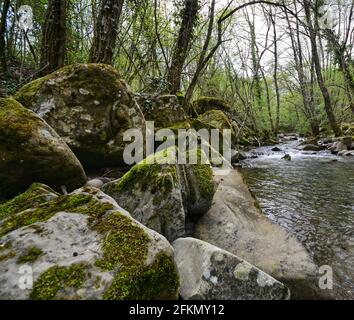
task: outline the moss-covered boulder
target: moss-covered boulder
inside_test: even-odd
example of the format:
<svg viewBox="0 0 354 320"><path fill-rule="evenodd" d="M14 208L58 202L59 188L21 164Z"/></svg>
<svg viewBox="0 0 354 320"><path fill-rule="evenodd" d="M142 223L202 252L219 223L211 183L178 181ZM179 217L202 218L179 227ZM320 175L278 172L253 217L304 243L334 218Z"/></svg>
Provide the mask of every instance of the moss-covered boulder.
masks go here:
<svg viewBox="0 0 354 320"><path fill-rule="evenodd" d="M164 128L172 126L176 123L185 121L186 119L185 113L183 109L178 100L177 96L173 95L161 95L141 94L137 94L135 97L147 121L154 121L156 128Z"/></svg>
<svg viewBox="0 0 354 320"><path fill-rule="evenodd" d="M198 121L211 127L217 129L222 130L226 129L233 130L232 126L228 118L225 114L225 113L219 110L210 110L212 111L208 111L201 115L197 118Z"/></svg>
<svg viewBox="0 0 354 320"><path fill-rule="evenodd" d="M186 214L183 203L183 196L180 184L180 173L179 166L175 164L163 164L155 163L149 164L154 154L147 159L136 165L126 174L122 178L104 185L102 190L116 200L118 204L131 213L134 218L148 227L164 235L170 242L184 235Z"/></svg>
<svg viewBox="0 0 354 320"><path fill-rule="evenodd" d="M216 186L214 182L213 170L209 164L210 159L207 159L206 155L201 149L197 148L186 152L187 165L180 165L180 170L182 178L182 188L184 195L187 216L193 219L198 218L206 213L212 205L212 201L216 190Z"/></svg>
<svg viewBox="0 0 354 320"><path fill-rule="evenodd" d="M7 99L0 99L0 198L10 198L25 190L34 182L39 182L47 184L56 190L61 190L61 186L65 186L69 192L86 184L86 177L83 168L78 160L66 144L49 125L33 112L23 107L20 103L13 99L9 98Z"/></svg>
<svg viewBox="0 0 354 320"><path fill-rule="evenodd" d="M24 106L34 111L51 125L72 149L84 166L91 167L118 166L123 164L123 151L125 146L123 135L127 129L134 128L145 130L145 124L144 117L132 93L127 85L116 70L111 66L99 64L78 64L67 66L43 78L34 81L26 85L17 92L15 96Z"/></svg>
<svg viewBox="0 0 354 320"><path fill-rule="evenodd" d="M214 188L212 170L209 165L198 164L194 165L183 165L164 163L160 160L164 153L177 149L171 148L150 156L135 166L125 175L120 179L109 183L103 186L102 190L106 193L111 196L125 209L131 213L133 217L148 227L162 234L170 241L172 241L185 234L185 230L186 220L188 216L202 215L207 212L212 203L212 198L215 191Z"/></svg>
<svg viewBox="0 0 354 320"><path fill-rule="evenodd" d="M206 129L210 132L215 129L219 130L219 151L222 152L223 150L224 138L223 134L225 130L231 130L231 144L230 148L235 148L237 141L235 131L227 115L223 111L217 110L210 110L200 115L196 118L190 120L192 128L198 131L202 129Z"/></svg>
<svg viewBox="0 0 354 320"><path fill-rule="evenodd" d="M27 191L10 200L0 203L0 219L4 219L7 216L17 212L21 212L28 209L39 206L41 204L49 201L58 197L60 195L49 187L43 184L37 183L33 183Z"/></svg>
<svg viewBox="0 0 354 320"><path fill-rule="evenodd" d="M193 102L193 108L196 115L199 115L211 110L219 110L224 112L227 113L231 112L231 108L230 104L226 101L220 98L214 97L208 97L204 96Z"/></svg>
<svg viewBox="0 0 354 320"><path fill-rule="evenodd" d="M173 258L173 249L165 238L137 222L111 198L97 189L85 187L65 196L61 196L24 211L14 208L0 223L0 299L37 299L41 300L58 299L70 300L75 299L89 300L104 299L112 300L169 299L177 299L179 289L179 277Z"/></svg>

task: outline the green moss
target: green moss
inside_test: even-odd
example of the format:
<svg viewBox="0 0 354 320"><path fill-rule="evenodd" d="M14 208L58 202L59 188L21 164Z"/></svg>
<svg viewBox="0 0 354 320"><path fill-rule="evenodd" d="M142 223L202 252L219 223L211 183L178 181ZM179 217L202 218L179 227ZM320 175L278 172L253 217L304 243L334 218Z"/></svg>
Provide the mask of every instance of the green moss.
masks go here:
<svg viewBox="0 0 354 320"><path fill-rule="evenodd" d="M48 300L55 299L56 295L60 290L68 288L72 288L79 289L82 285L85 279L85 267L80 264L75 264L68 267L64 267L56 266L52 267L40 275L34 285L31 293L29 298L36 300Z"/></svg>
<svg viewBox="0 0 354 320"><path fill-rule="evenodd" d="M211 110L231 111L231 107L228 102L222 99L214 97L208 97L204 96L193 102L193 107L195 111L199 114L201 114Z"/></svg>
<svg viewBox="0 0 354 320"><path fill-rule="evenodd" d="M19 147L17 145L29 140L33 132L33 128L39 127L41 120L37 116L26 109L18 102L10 97L6 99L0 99L0 143L4 143L8 147Z"/></svg>
<svg viewBox="0 0 354 320"><path fill-rule="evenodd" d="M107 193L110 194L118 193L122 191L127 191L139 188L142 191L149 189L153 194L158 190L163 192L165 194L170 192L176 185L178 181L176 167L176 165L161 164L157 163L150 164L150 157L155 157L155 161L158 162L160 157L162 157L163 150L160 154L158 153L151 156L136 165L118 181L105 185L102 190Z"/></svg>
<svg viewBox="0 0 354 320"><path fill-rule="evenodd" d="M15 99L25 106L28 107L32 106L35 102L34 99L36 95L40 89L45 80L49 79L49 74L48 76L41 78L35 80L27 84L20 89L14 96Z"/></svg>
<svg viewBox="0 0 354 320"><path fill-rule="evenodd" d="M11 200L4 202L0 204L0 219L6 218L7 216L12 215L37 206L44 202L48 201L48 194L59 195L49 187L45 185L38 183L33 183L27 191L23 193Z"/></svg>
<svg viewBox="0 0 354 320"><path fill-rule="evenodd" d="M17 262L18 264L22 264L31 262L31 263L36 261L43 253L42 250L36 247L29 247L26 252L18 258Z"/></svg>
<svg viewBox="0 0 354 320"><path fill-rule="evenodd" d="M100 219L96 225L95 220L91 220L93 228L101 234L107 234L103 243L103 258L97 261L96 260L96 265L105 270L114 270L117 265L123 270L128 269L138 269L145 261L147 254L149 238L142 228L134 224L131 219L118 212L110 214L107 218Z"/></svg>
<svg viewBox="0 0 354 320"><path fill-rule="evenodd" d="M179 286L179 277L172 258L162 253L158 253L153 264L138 271L134 275L133 270L122 271L115 279L111 286L104 295L104 299L110 300L114 300L118 299L123 300L138 300L161 299L171 299L171 297L177 299L177 295Z"/></svg>
<svg viewBox="0 0 354 320"><path fill-rule="evenodd" d="M103 250L103 257L95 262L95 265L106 271L119 270L116 275L111 285L104 294L104 299L112 300L139 299L152 299L165 296L170 297L174 295L178 292L179 280L174 264L171 258L164 255L157 255L153 264L149 266L145 265L147 259L150 241L149 237L143 229L129 218L119 212L113 212L109 216L98 219L94 215L90 219L90 224L92 228L101 234L105 235L102 248Z"/></svg>
<svg viewBox="0 0 354 320"><path fill-rule="evenodd" d="M212 200L215 193L215 188L213 180L213 173L211 167L208 165L192 165L193 169L193 172L197 182L198 187L199 185L201 196L202 196L210 201Z"/></svg>
<svg viewBox="0 0 354 320"><path fill-rule="evenodd" d="M0 256L0 262L10 259L16 256L16 253L12 251L9 252L5 254L1 255Z"/></svg>
<svg viewBox="0 0 354 320"><path fill-rule="evenodd" d="M0 227L0 237L1 237L10 232L19 228L33 224L33 223L46 221L57 213L62 211L85 214L90 214L93 212L97 215L103 214L114 207L108 203L104 204L95 199L91 195L79 194L75 194L73 195L61 196L51 201L42 204L30 211L26 211L21 214L13 215L7 218Z"/></svg>
<svg viewBox="0 0 354 320"><path fill-rule="evenodd" d="M230 122L227 116L222 111L218 110L210 110L203 114L198 117L198 120L203 123L220 130L225 129L232 129L231 123Z"/></svg>
<svg viewBox="0 0 354 320"><path fill-rule="evenodd" d="M191 129L191 125L190 120L186 120L184 121L175 123L171 126L166 129L168 129L172 130L176 136L178 134L178 130L180 129L184 129L187 130Z"/></svg>
<svg viewBox="0 0 354 320"><path fill-rule="evenodd" d="M184 92L178 91L176 94L178 101L181 107L182 106L183 106L184 101L185 97L186 96L182 93Z"/></svg>

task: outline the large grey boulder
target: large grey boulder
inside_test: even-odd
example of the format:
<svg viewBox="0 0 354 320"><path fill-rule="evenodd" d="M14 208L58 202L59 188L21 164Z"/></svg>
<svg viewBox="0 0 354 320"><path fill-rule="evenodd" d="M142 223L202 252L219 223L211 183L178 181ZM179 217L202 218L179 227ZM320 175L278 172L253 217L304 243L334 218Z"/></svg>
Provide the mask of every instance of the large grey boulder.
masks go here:
<svg viewBox="0 0 354 320"><path fill-rule="evenodd" d="M62 299L66 300L107 299L111 300L124 299L136 300L145 299L176 299L179 291L179 281L178 272L173 259L173 249L165 238L137 222L111 198L94 188L84 187L67 196L60 196L39 206L20 212L16 209L9 212L5 219L0 222L0 299Z"/></svg>
<svg viewBox="0 0 354 320"><path fill-rule="evenodd" d="M268 219L260 210L238 171L233 171L227 176L214 177L218 184L211 209L198 222L195 229L195 237L214 245L241 257L288 286L294 298L312 298L317 296L316 291L317 285L316 281L317 269L309 254L299 241L285 230Z"/></svg>
<svg viewBox="0 0 354 320"><path fill-rule="evenodd" d="M199 216L207 212L211 206L213 196L215 191L211 166L199 164L193 165L187 165L169 164L156 161L153 164L154 158L159 160L165 151L161 152L154 154L133 167L130 171L121 178L106 184L101 188L104 192L112 197L137 220L148 227L162 234L171 242L185 234L186 230L185 228L187 216ZM168 151L176 150L172 148Z"/></svg>
<svg viewBox="0 0 354 320"><path fill-rule="evenodd" d="M126 145L123 139L124 132L130 128L139 129L144 133L145 129L144 117L129 87L113 67L101 64L77 64L67 66L45 77L31 82L20 89L15 96L24 106L34 111L53 127L75 153L84 166L93 167L118 166L123 165L123 151Z"/></svg>
<svg viewBox="0 0 354 320"><path fill-rule="evenodd" d="M180 294L183 299L187 300L191 299L210 300L277 300L290 298L290 292L288 288L267 274L245 261L230 253L203 241L191 238L177 239L173 244L175 252L175 258L181 279L181 285Z"/></svg>
<svg viewBox="0 0 354 320"><path fill-rule="evenodd" d="M16 195L21 192L25 191L33 182L40 182L48 185L58 191L64 186L70 192L82 186L86 183L86 176L81 164L76 157L63 140L49 125L33 112L23 107L20 103L13 99L10 98L6 99L0 99L0 198L9 198Z"/></svg>

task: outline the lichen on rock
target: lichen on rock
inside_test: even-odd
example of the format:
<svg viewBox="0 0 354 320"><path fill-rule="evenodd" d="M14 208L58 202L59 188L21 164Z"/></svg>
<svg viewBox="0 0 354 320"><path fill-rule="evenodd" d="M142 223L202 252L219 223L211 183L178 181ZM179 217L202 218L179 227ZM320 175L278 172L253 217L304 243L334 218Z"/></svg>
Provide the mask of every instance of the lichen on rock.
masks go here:
<svg viewBox="0 0 354 320"><path fill-rule="evenodd" d="M125 145L123 135L126 130L132 128L140 129L145 132L145 121L141 110L128 86L112 66L101 64L75 64L63 68L45 77L34 81L26 85L14 95L25 106L38 114L53 127L75 153L84 166L89 167L119 166L123 164L123 152Z"/></svg>
<svg viewBox="0 0 354 320"><path fill-rule="evenodd" d="M183 299L188 300L200 299L205 300L281 300L290 298L290 291L286 286L246 261L230 253L203 241L192 238L177 239L173 244L175 251L176 260L181 278L181 295Z"/></svg>

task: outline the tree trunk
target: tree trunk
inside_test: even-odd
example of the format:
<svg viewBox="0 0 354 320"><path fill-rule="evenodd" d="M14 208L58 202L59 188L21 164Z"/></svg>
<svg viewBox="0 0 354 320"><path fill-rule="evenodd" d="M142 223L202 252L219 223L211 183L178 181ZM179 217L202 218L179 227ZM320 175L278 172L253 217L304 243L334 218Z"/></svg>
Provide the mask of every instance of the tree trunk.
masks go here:
<svg viewBox="0 0 354 320"><path fill-rule="evenodd" d="M296 36L294 35L287 12L286 11L286 16L288 24L290 38L294 55L295 64L299 80L300 89L302 97L304 109L304 114L309 120L310 125L312 133L314 137L318 136L320 132L319 123L315 111L313 101L313 94L309 93L310 88L306 84L306 78L304 70L304 63L303 50L301 42L299 21L296 19ZM312 78L309 85L312 87L313 85L313 80ZM311 67L311 78L313 74L313 67ZM295 9L296 7L296 0L294 1Z"/></svg>
<svg viewBox="0 0 354 320"><path fill-rule="evenodd" d="M66 49L66 22L67 4L66 0L50 0L48 4L42 38L41 53L41 74L45 75L60 68L65 65Z"/></svg>
<svg viewBox="0 0 354 320"><path fill-rule="evenodd" d="M316 21L313 26L311 14L311 8L310 4L308 0L304 0L304 6L305 12L309 33L311 45L312 56L316 74L319 87L323 97L324 101L324 107L331 127L333 131L336 136L341 136L341 131L340 127L339 127L332 108L332 105L328 89L325 84L324 79L322 75L320 59L318 51L317 42L317 37L318 29ZM314 18L317 19L317 17Z"/></svg>
<svg viewBox="0 0 354 320"><path fill-rule="evenodd" d="M267 80L265 73L262 67L260 69L265 88L266 98L267 109L269 120L271 131L273 134L275 131L274 124L272 115L271 106L271 102L269 86Z"/></svg>
<svg viewBox="0 0 354 320"><path fill-rule="evenodd" d="M94 63L98 63L113 64L113 56L116 45L117 35L117 30L124 3L124 0L103 0L100 9L96 24L94 33L94 37L92 45L90 52L89 62Z"/></svg>
<svg viewBox="0 0 354 320"><path fill-rule="evenodd" d="M270 17L273 28L274 50L274 77L273 75L276 95L276 111L275 132L273 133L277 134L279 130L280 122L280 93L278 79L278 46L277 31L276 26L275 15L273 16L272 12Z"/></svg>
<svg viewBox="0 0 354 320"><path fill-rule="evenodd" d="M207 56L209 46L211 39L214 25L215 13L215 6L216 0L212 0L211 2L209 16L209 22L208 29L204 44L200 55L198 61L196 69L192 79L189 85L183 102L184 111L185 109L188 115L190 113L191 103L194 91L197 85L199 79L204 69L216 50L215 47Z"/></svg>
<svg viewBox="0 0 354 320"><path fill-rule="evenodd" d="M0 68L4 74L5 73L7 72L7 66L6 45L5 40L6 26L7 16L10 4L10 0L5 0L2 7L1 17L0 24Z"/></svg>
<svg viewBox="0 0 354 320"><path fill-rule="evenodd" d="M185 5L182 14L182 21L177 40L176 41L171 63L167 77L167 80L169 84L169 89L170 93L174 94L180 91L183 68L189 52L190 48L190 44L193 37L194 28L198 14L199 5L197 0L185 0Z"/></svg>
<svg viewBox="0 0 354 320"><path fill-rule="evenodd" d="M254 93L253 95L255 99L256 104L260 113L260 116L262 116L262 89L259 71L260 71L260 62L258 58L259 56L259 51L257 46L257 42L255 29L255 25L254 16L253 17L253 21L251 21L247 16L247 22L250 29L251 45L251 52L252 66Z"/></svg>

